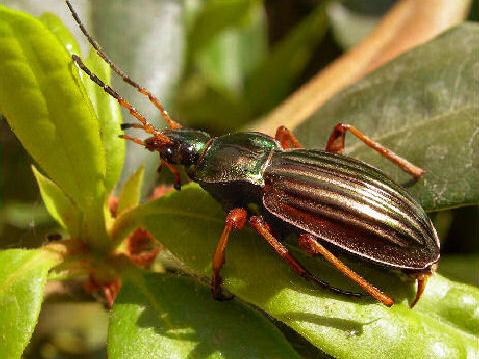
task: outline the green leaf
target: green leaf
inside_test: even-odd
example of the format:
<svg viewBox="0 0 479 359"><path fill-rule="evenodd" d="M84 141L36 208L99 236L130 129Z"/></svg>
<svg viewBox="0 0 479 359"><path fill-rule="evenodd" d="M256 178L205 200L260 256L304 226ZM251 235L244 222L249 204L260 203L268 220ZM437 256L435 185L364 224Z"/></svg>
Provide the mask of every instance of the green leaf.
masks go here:
<svg viewBox="0 0 479 359"><path fill-rule="evenodd" d="M43 292L49 270L57 263L58 259L45 251L13 249L11 250L0 251L0 305L1 309L0 316L0 358L20 358L30 339L38 318L43 297Z"/></svg>
<svg viewBox="0 0 479 359"><path fill-rule="evenodd" d="M121 134L120 126L122 119L119 105L115 99L106 93L87 76L82 73L82 80L96 113L100 126L100 135L103 145L106 161L106 171L105 180L106 192L109 193L114 187L119 179L125 157L125 141L118 136ZM109 85L111 76L111 70L108 64L99 57L96 52L92 48L85 63L93 73L94 73L103 81Z"/></svg>
<svg viewBox="0 0 479 359"><path fill-rule="evenodd" d="M144 173L144 167L140 166L128 179L124 185L121 191L119 198L117 215L119 215L123 212L131 209L137 206L140 200L141 194L141 190L143 181Z"/></svg>
<svg viewBox="0 0 479 359"><path fill-rule="evenodd" d="M299 358L277 328L254 310L236 301L218 302L211 299L210 290L190 278L161 274L133 275L124 285L116 301L112 311L109 330L108 349L109 358L234 358Z"/></svg>
<svg viewBox="0 0 479 359"><path fill-rule="evenodd" d="M108 194L119 179L125 155L125 148L124 141L117 137L121 134L120 125L122 121L120 108L116 100L107 94L87 76L79 68L78 71L96 114L97 120L100 125L100 135L104 148L106 160L106 175L105 179L106 191ZM54 34L70 55L74 54L82 55L78 44L68 29L56 15L48 13L44 13L40 18L47 28ZM85 64L105 83L110 84L111 76L111 70L108 64L96 54L95 50L91 49L89 55L85 60Z"/></svg>
<svg viewBox="0 0 479 359"><path fill-rule="evenodd" d="M233 234L226 255L226 264L223 271L226 288L242 299L259 307L276 319L285 323L323 351L337 358L388 358L397 357L418 358L449 357L458 357L479 354L477 347L479 320L474 312L479 302L479 290L460 283L449 281L436 274L430 279L423 298L413 310L407 305L414 296L415 290L411 282L402 282L398 276L381 268L354 261L347 261L348 264L395 298L398 304L388 308L368 298L358 299L336 295L316 287L295 275L261 239L248 229L239 234ZM224 215L218 204L208 195L194 186L185 186L180 193L172 193L152 202L140 206L117 220L112 232L118 242L139 225L146 229L199 276L211 275L211 256L223 227ZM319 258L309 258L294 252L308 268L335 286L349 290L358 290Z"/></svg>
<svg viewBox="0 0 479 359"><path fill-rule="evenodd" d="M306 148L323 148L335 124L339 122L352 124L367 135L427 171L426 176L409 189L426 210L433 211L475 203L479 203L479 102L477 98L477 88L479 84L477 56L473 55L479 51L479 24L466 23L447 32L433 40L409 52L377 70L362 80L337 95L316 112L313 116L300 125L295 132ZM346 141L346 153L382 169L399 183L405 183L410 178L405 173L349 134Z"/></svg>
<svg viewBox="0 0 479 359"><path fill-rule="evenodd" d="M43 13L38 19L44 24L46 28L52 32L52 33L63 46L70 55L75 54L79 55L81 53L79 45L68 29L63 23L59 17L54 14L50 13Z"/></svg>
<svg viewBox="0 0 479 359"><path fill-rule="evenodd" d="M43 201L48 212L61 226L67 229L71 237L78 238L80 233L81 219L81 213L77 207L55 183L43 175L32 165L32 170L38 184Z"/></svg>
<svg viewBox="0 0 479 359"><path fill-rule="evenodd" d="M68 53L53 34L38 20L26 14L0 7L0 96L0 112L4 114L13 131L30 154L46 173L78 206L85 215L83 238L95 245L104 246L107 240L103 211L105 195L105 158L95 114Z"/></svg>

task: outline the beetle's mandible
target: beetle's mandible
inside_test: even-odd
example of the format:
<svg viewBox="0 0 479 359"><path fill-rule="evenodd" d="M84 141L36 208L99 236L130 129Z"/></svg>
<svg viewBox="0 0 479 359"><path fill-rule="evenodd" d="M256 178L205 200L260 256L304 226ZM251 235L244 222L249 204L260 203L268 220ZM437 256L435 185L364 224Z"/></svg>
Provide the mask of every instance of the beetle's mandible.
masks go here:
<svg viewBox="0 0 479 359"><path fill-rule="evenodd" d="M162 164L176 175L175 188L179 189L181 184L179 174L175 166L183 166L191 180L197 183L221 203L227 214L224 228L213 256L213 271L210 287L215 298L222 299L220 271L225 262L225 251L231 231L241 229L248 223L297 274L338 294L359 295L335 288L318 278L303 267L280 240L283 234L297 234L299 246L312 255L320 255L378 301L388 306L394 304L394 300L344 264L333 252L340 251L372 263L405 272L417 279L418 286L415 298L411 302L411 306L415 305L424 291L426 280L433 272L439 259L439 241L433 225L421 207L410 194L381 171L365 163L342 155L346 132L350 133L409 173L416 179L425 172L369 138L351 125L339 123L334 129L324 150L303 149L292 133L282 126L278 128L274 138L255 132L245 132L214 137L204 132L185 128L171 119L159 100L147 90L132 80L110 60L85 28L68 0L68 7L83 32L97 52L123 80L134 87L158 108L169 128L159 131L126 100L89 70L78 56L73 55L72 59L93 81L113 97L140 122L122 124L122 129L139 128L151 136L144 141L128 135L121 136L160 154Z"/></svg>

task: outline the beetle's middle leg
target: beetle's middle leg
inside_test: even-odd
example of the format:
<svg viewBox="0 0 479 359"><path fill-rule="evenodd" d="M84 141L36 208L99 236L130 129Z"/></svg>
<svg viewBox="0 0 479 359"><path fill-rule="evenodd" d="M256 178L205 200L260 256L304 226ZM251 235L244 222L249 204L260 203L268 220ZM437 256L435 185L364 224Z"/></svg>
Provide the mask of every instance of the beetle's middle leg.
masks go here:
<svg viewBox="0 0 479 359"><path fill-rule="evenodd" d="M338 123L335 127L327 142L325 150L329 152L341 153L344 151L345 143L345 136L348 131L363 142L368 146L375 150L405 171L411 174L415 178L421 177L426 171L414 165L405 159L399 156L392 151L386 148L377 142L371 139L358 130L353 126L348 124Z"/></svg>
<svg viewBox="0 0 479 359"><path fill-rule="evenodd" d="M346 291L333 287L328 283L320 279L315 276L302 266L294 256L290 254L287 248L273 236L268 225L261 216L251 216L249 220L250 225L257 231L260 236L264 238L275 251L276 253L280 255L293 271L302 277L334 293L350 296L361 297L363 294Z"/></svg>
<svg viewBox="0 0 479 359"><path fill-rule="evenodd" d="M275 135L275 140L279 141L283 149L294 148L301 148L303 147L291 131L286 128L286 127L282 125L277 128Z"/></svg>
<svg viewBox="0 0 479 359"><path fill-rule="evenodd" d="M321 254L326 260L340 271L346 276L355 282L365 291L374 298L387 306L390 306L394 304L394 300L382 292L357 273L352 270L348 267L338 258L332 253L322 246L316 239L316 238L309 234L303 234L299 236L298 240L300 247L304 249L309 253L314 255Z"/></svg>
<svg viewBox="0 0 479 359"><path fill-rule="evenodd" d="M246 223L247 217L247 211L241 208L237 208L230 211L227 216L225 221L225 225L219 241L218 241L216 249L214 253L212 262L213 272L211 280L211 289L213 297L218 300L227 299L222 295L221 286L222 279L220 275L220 271L225 262L225 252L229 239L230 234L233 229L239 230L243 228Z"/></svg>

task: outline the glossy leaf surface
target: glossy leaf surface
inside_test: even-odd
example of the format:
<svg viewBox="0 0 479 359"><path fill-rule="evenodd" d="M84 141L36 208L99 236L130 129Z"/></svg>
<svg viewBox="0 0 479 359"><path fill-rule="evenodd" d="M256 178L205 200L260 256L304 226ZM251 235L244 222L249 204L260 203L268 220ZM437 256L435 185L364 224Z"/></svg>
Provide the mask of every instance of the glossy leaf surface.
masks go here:
<svg viewBox="0 0 479 359"><path fill-rule="evenodd" d="M226 264L223 271L226 287L243 300L258 306L276 319L285 323L323 351L338 358L381 358L402 357L415 358L460 357L470 353L479 354L476 347L479 323L475 311L479 301L479 290L435 275L429 282L424 297L412 311L407 304L415 296L412 283L404 282L395 274L363 263L347 262L375 284L395 298L398 304L389 309L368 298L358 300L335 295L313 286L294 274L263 241L247 229L240 235L234 234L226 254ZM223 226L224 214L214 200L194 185L182 189L181 193L174 193L139 207L118 220L114 229L114 237L122 238L134 227L143 226L198 275L207 276L211 274L211 257ZM336 286L346 289L359 290L343 279L341 274L332 269L319 258L305 258L293 249L294 253L315 273Z"/></svg>
<svg viewBox="0 0 479 359"><path fill-rule="evenodd" d="M411 51L379 69L333 98L314 115L299 126L295 132L306 148L323 148L335 124L339 122L352 124L368 136L427 171L426 175L416 184L409 189L427 211L435 211L479 202L479 125L477 91L479 84L478 68L479 62L476 54L479 50L479 24L466 23L447 32L430 42ZM382 169L399 183L406 183L410 178L398 168L350 135L346 137L346 154L365 161Z"/></svg>
<svg viewBox="0 0 479 359"><path fill-rule="evenodd" d="M113 359L126 358L244 358L299 358L277 328L253 309L240 304L236 300L225 302L212 301L208 287L192 279L173 275L157 274L137 274L126 282L113 308L110 324L108 349L109 357Z"/></svg>
<svg viewBox="0 0 479 359"><path fill-rule="evenodd" d="M99 128L94 111L82 86L76 70L72 71L72 62L66 50L52 33L37 19L25 14L0 7L0 51L2 55L0 59L0 112L4 114L13 131L30 154L46 173L78 206L85 214L84 236L86 240L99 243L106 239L103 215L103 205L105 194L105 158L99 133Z"/></svg>
<svg viewBox="0 0 479 359"><path fill-rule="evenodd" d="M13 359L21 357L22 353L29 341L35 327L43 298L43 292L49 269L53 267L57 261L55 257L41 250L31 250L13 249L0 251L0 334L0 357Z"/></svg>

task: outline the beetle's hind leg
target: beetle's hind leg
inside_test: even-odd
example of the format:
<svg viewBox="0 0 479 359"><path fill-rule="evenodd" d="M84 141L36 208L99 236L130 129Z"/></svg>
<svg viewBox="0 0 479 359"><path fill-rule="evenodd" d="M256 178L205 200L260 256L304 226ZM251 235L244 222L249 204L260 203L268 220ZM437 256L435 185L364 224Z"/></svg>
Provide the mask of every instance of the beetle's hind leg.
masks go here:
<svg viewBox="0 0 479 359"><path fill-rule="evenodd" d="M326 260L340 271L347 277L355 282L365 291L371 296L388 307L394 304L394 300L382 292L357 273L350 269L333 254L321 245L316 239L316 238L309 234L303 234L299 236L298 240L300 247L304 249L309 253L314 255L321 254Z"/></svg>
<svg viewBox="0 0 479 359"><path fill-rule="evenodd" d="M345 136L348 131L363 142L368 146L378 152L386 158L394 163L403 170L411 174L416 179L422 176L425 172L424 170L414 165L405 159L399 156L392 151L386 148L377 142L371 139L358 130L353 126L348 124L338 123L335 127L327 142L325 150L329 152L341 153L344 151L345 143Z"/></svg>
<svg viewBox="0 0 479 359"><path fill-rule="evenodd" d="M225 262L225 252L229 239L232 230L239 230L243 228L246 223L247 218L247 214L246 210L239 208L230 211L226 218L224 228L217 245L216 249L214 253L212 262L213 272L211 280L211 289L213 297L218 300L224 300L229 298L223 295L221 288L222 279L220 275L220 272Z"/></svg>
<svg viewBox="0 0 479 359"><path fill-rule="evenodd" d="M250 225L257 231L260 236L264 238L275 251L275 252L281 256L284 261L288 264L293 271L302 277L334 293L350 296L361 297L361 294L342 290L331 286L330 284L320 279L315 276L302 266L294 256L290 254L287 248L273 236L268 225L261 216L252 216L249 220Z"/></svg>
<svg viewBox="0 0 479 359"><path fill-rule="evenodd" d="M282 125L277 128L275 135L275 140L279 141L283 149L296 148L301 148L303 147L291 131L284 126Z"/></svg>

